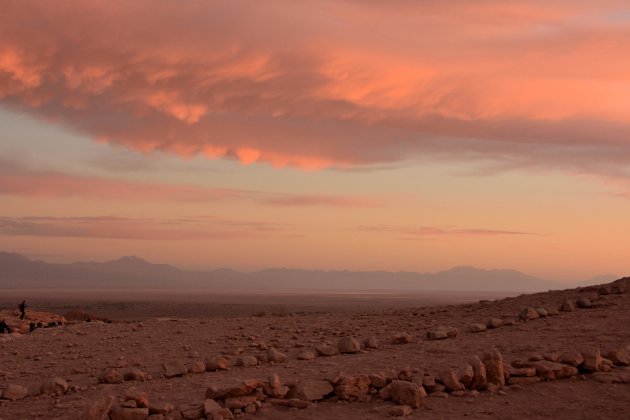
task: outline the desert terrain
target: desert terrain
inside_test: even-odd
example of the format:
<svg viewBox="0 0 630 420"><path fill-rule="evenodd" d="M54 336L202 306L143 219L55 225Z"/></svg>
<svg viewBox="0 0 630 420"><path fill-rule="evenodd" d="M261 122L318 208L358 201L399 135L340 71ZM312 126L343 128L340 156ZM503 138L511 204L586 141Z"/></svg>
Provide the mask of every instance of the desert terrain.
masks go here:
<svg viewBox="0 0 630 420"><path fill-rule="evenodd" d="M66 293L33 295L27 302L26 318L20 322L15 306L25 291L5 291L0 300L1 315L14 332L0 335L0 419L167 419L171 418L316 419L377 419L393 417L432 419L472 418L477 419L567 418L576 419L627 419L630 415L630 277L605 285L500 298L489 296L404 296L335 294L314 296L295 294L268 296L214 296L212 301L190 297L129 295L127 300L101 294L96 300ZM91 314L90 322L79 320L81 312ZM31 333L28 324L42 324Z"/></svg>

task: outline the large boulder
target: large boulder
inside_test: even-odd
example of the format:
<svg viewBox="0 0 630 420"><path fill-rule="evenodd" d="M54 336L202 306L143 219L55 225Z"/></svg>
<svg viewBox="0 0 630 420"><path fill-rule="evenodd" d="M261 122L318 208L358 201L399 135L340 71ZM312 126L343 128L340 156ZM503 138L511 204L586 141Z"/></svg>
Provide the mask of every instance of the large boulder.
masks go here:
<svg viewBox="0 0 630 420"><path fill-rule="evenodd" d="M422 403L423 399L426 395L426 393L421 385L407 381L395 380L391 382L391 399L397 403L403 405L407 405L414 408L418 408Z"/></svg>
<svg viewBox="0 0 630 420"><path fill-rule="evenodd" d="M335 384L334 389L338 397L343 400L353 400L366 401L369 390L370 381L368 375L359 375L357 376L351 376L343 377Z"/></svg>
<svg viewBox="0 0 630 420"><path fill-rule="evenodd" d="M485 365L478 356L474 356L470 361L470 365L472 366L473 370L473 378L470 385L470 389L475 390L481 391L486 389L488 384L486 367Z"/></svg>
<svg viewBox="0 0 630 420"><path fill-rule="evenodd" d="M338 349L340 353L357 353L361 351L361 344L355 337L347 336L340 339L338 345Z"/></svg>
<svg viewBox="0 0 630 420"><path fill-rule="evenodd" d="M168 361L162 364L165 378L170 378L182 376L188 373L188 369L184 363L180 360L174 360Z"/></svg>
<svg viewBox="0 0 630 420"><path fill-rule="evenodd" d="M448 391L452 392L455 391L465 390L464 385L460 382L457 374L451 369L447 369L440 377L440 379Z"/></svg>
<svg viewBox="0 0 630 420"><path fill-rule="evenodd" d="M295 398L307 401L315 401L323 399L334 391L332 384L326 380L303 380L292 387L287 397L290 398Z"/></svg>
<svg viewBox="0 0 630 420"><path fill-rule="evenodd" d="M230 366L229 360L224 357L220 356L211 356L205 362L207 371L229 370Z"/></svg>
<svg viewBox="0 0 630 420"><path fill-rule="evenodd" d="M337 350L333 347L325 343L323 343L318 345L314 348L319 356L333 356L337 354L338 354Z"/></svg>
<svg viewBox="0 0 630 420"><path fill-rule="evenodd" d="M88 420L109 420L109 413L115 400L114 396L108 395L94 401L83 415L82 418Z"/></svg>
<svg viewBox="0 0 630 420"><path fill-rule="evenodd" d="M519 314L519 318L524 321L527 321L536 319L540 317L539 313L533 308L529 307L526 307L521 310Z"/></svg>
<svg viewBox="0 0 630 420"><path fill-rule="evenodd" d="M591 372L599 371L603 361L599 348L591 347L586 347L580 350L584 360L581 366L584 370Z"/></svg>
<svg viewBox="0 0 630 420"><path fill-rule="evenodd" d="M487 378L488 382L496 385L501 386L505 385L505 374L504 369L503 358L500 352L495 350L490 353L487 353L484 357L484 363L486 367Z"/></svg>
<svg viewBox="0 0 630 420"><path fill-rule="evenodd" d="M115 384L122 383L124 379L124 375L119 369L113 368L107 368L102 371L98 376L98 382L108 384Z"/></svg>

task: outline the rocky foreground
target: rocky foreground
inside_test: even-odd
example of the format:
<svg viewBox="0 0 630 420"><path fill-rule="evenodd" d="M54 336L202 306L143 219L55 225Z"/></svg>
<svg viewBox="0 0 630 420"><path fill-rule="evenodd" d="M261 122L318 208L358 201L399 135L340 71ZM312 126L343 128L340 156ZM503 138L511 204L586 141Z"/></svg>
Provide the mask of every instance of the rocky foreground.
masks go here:
<svg viewBox="0 0 630 420"><path fill-rule="evenodd" d="M258 419L294 418L298 419L385 418L391 416L418 418L629 418L630 409L630 277L607 285L535 294L471 304L391 310L351 314L306 314L283 317L265 316L224 319L154 319L139 323L69 322L49 314L30 313L13 334L0 335L0 419L62 418L75 419L229 419L234 417ZM32 332L26 332L30 323L42 324Z"/></svg>

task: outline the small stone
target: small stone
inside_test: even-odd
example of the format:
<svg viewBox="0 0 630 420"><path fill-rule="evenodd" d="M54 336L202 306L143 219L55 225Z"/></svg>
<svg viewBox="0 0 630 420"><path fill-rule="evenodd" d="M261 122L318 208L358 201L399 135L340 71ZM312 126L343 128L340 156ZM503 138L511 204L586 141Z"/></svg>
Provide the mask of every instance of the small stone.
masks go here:
<svg viewBox="0 0 630 420"><path fill-rule="evenodd" d="M379 348L379 343L378 339L374 336L368 336L364 341L364 347L367 349L375 349Z"/></svg>
<svg viewBox="0 0 630 420"><path fill-rule="evenodd" d="M284 362L288 359L287 355L279 351L273 347L270 347L267 351L267 360L270 362L280 363Z"/></svg>
<svg viewBox="0 0 630 420"><path fill-rule="evenodd" d="M172 361L163 362L162 366L164 371L164 377L169 378L177 377L185 375L189 371L185 365L182 361L178 360L174 360Z"/></svg>
<svg viewBox="0 0 630 420"><path fill-rule="evenodd" d="M384 374L378 373L374 373L376 374L371 374L368 376L370 381L370 385L378 389L385 387L387 384L387 379Z"/></svg>
<svg viewBox="0 0 630 420"><path fill-rule="evenodd" d="M391 340L392 344L408 344L413 342L413 337L411 334L404 332L398 332L393 336Z"/></svg>
<svg viewBox="0 0 630 420"><path fill-rule="evenodd" d="M124 379L122 372L118 369L113 368L111 369L106 369L101 372L98 377L98 383L115 384L122 383Z"/></svg>
<svg viewBox="0 0 630 420"><path fill-rule="evenodd" d="M595 372L599 370L603 361L601 355L599 348L585 347L580 351L584 359L582 364L582 368L590 372Z"/></svg>
<svg viewBox="0 0 630 420"><path fill-rule="evenodd" d="M21 385L13 384L9 384L2 393L2 399L10 400L12 401L19 400L25 398L28 394L28 389Z"/></svg>
<svg viewBox="0 0 630 420"><path fill-rule="evenodd" d="M504 324L502 319L500 318L492 318L488 320L486 325L487 327L488 328L493 329L501 327Z"/></svg>
<svg viewBox="0 0 630 420"><path fill-rule="evenodd" d="M605 355L606 358L612 361L615 365L628 366L630 365L630 350L627 348L620 348L622 349L617 349L609 351Z"/></svg>
<svg viewBox="0 0 630 420"><path fill-rule="evenodd" d="M413 414L413 410L410 406L406 405L398 405L400 406L389 407L387 410L387 415L391 417L404 417L409 416Z"/></svg>
<svg viewBox="0 0 630 420"><path fill-rule="evenodd" d="M540 317L546 317L549 315L548 310L542 307L537 307L536 310Z"/></svg>
<svg viewBox="0 0 630 420"><path fill-rule="evenodd" d="M448 391L453 392L451 391L463 390L465 389L464 385L460 382L456 374L451 368L443 373L440 377L441 382L442 382Z"/></svg>
<svg viewBox="0 0 630 420"><path fill-rule="evenodd" d="M237 359L237 365L239 366L246 367L250 367L257 366L258 364L258 360L255 356L251 356L245 355L246 356L242 356Z"/></svg>
<svg viewBox="0 0 630 420"><path fill-rule="evenodd" d="M202 373L206 372L206 366L204 362L200 361L195 361L188 369L188 373L195 374Z"/></svg>
<svg viewBox="0 0 630 420"><path fill-rule="evenodd" d="M571 312L575 310L575 305L568 299L567 299L561 304L560 309L560 311L565 312Z"/></svg>
<svg viewBox="0 0 630 420"><path fill-rule="evenodd" d="M359 341L355 338L350 336L345 337L341 338L338 344L338 348L340 353L357 353L361 351L361 346Z"/></svg>
<svg viewBox="0 0 630 420"><path fill-rule="evenodd" d="M237 409L242 409L249 405L254 403L258 398L254 395L249 395L247 396L229 397L225 399L225 408L232 409L232 410Z"/></svg>
<svg viewBox="0 0 630 420"><path fill-rule="evenodd" d="M465 388L470 388L470 384L471 385L474 378L474 370L472 366L470 365L466 365L460 372L459 377L459 381L463 384Z"/></svg>
<svg viewBox="0 0 630 420"><path fill-rule="evenodd" d="M148 397L146 392L139 391L134 389L128 389L125 393L125 398L124 396L125 401L134 401L137 407L142 408L149 408L149 402Z"/></svg>
<svg viewBox="0 0 630 420"><path fill-rule="evenodd" d="M577 299L576 303L577 307L582 308L590 308L592 305L592 303L590 299L585 297L581 297Z"/></svg>
<svg viewBox="0 0 630 420"><path fill-rule="evenodd" d="M147 375L139 369L137 368L130 368L124 372L124 380L127 381L144 381L147 379Z"/></svg>
<svg viewBox="0 0 630 420"><path fill-rule="evenodd" d="M368 375L359 375L355 376L343 377L334 387L335 392L340 399L345 400L355 399L359 401L366 401L369 390L370 381Z"/></svg>
<svg viewBox="0 0 630 420"><path fill-rule="evenodd" d="M40 387L40 394L47 394L64 393L68 390L69 386L67 382L63 378L55 377L43 383Z"/></svg>
<svg viewBox="0 0 630 420"><path fill-rule="evenodd" d="M484 324L478 323L474 323L476 324L470 324L468 327L468 331L472 333L476 333L483 332L487 331L487 326Z"/></svg>
<svg viewBox="0 0 630 420"><path fill-rule="evenodd" d="M207 371L229 370L230 366L229 360L224 357L220 356L214 356L207 358L205 363Z"/></svg>
<svg viewBox="0 0 630 420"><path fill-rule="evenodd" d="M297 359L300 360L314 360L316 356L316 354L314 351L308 350L304 350L297 355Z"/></svg>
<svg viewBox="0 0 630 420"><path fill-rule="evenodd" d="M524 321L527 321L539 318L540 316L537 311L533 308L529 307L526 307L521 310L519 314L519 318Z"/></svg>
<svg viewBox="0 0 630 420"><path fill-rule="evenodd" d="M584 358L582 353L576 350L571 350L560 354L560 362L571 366L576 367L580 366L584 362Z"/></svg>
<svg viewBox="0 0 630 420"><path fill-rule="evenodd" d="M622 379L618 376L612 373L608 372L597 372L592 375L593 379L598 382L602 383L611 384L620 383L624 383L624 380Z"/></svg>
<svg viewBox="0 0 630 420"><path fill-rule="evenodd" d="M337 354L337 350L328 344L323 343L318 345L314 348L319 356L333 356Z"/></svg>
<svg viewBox="0 0 630 420"><path fill-rule="evenodd" d="M485 390L487 387L487 373L485 364L481 360L478 356L474 356L470 361L470 365L472 366L474 375L470 385L470 388L474 390Z"/></svg>
<svg viewBox="0 0 630 420"><path fill-rule="evenodd" d="M149 415L149 411L148 408L130 408L119 406L114 406L111 410L109 414L111 420L146 420Z"/></svg>
<svg viewBox="0 0 630 420"><path fill-rule="evenodd" d="M218 404L215 400L211 399L206 399L204 402L203 408L203 412L206 417L213 416L218 413L221 413L224 409L223 407Z"/></svg>

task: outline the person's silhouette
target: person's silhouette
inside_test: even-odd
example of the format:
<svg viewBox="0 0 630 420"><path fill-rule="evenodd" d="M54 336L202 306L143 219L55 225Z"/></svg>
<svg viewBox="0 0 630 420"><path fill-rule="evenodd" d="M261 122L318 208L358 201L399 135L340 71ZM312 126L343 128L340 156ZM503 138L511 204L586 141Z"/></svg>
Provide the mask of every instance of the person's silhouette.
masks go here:
<svg viewBox="0 0 630 420"><path fill-rule="evenodd" d="M19 309L21 313L20 316L20 320L23 320L25 316L25 312L26 304L24 299L18 306L18 310Z"/></svg>

